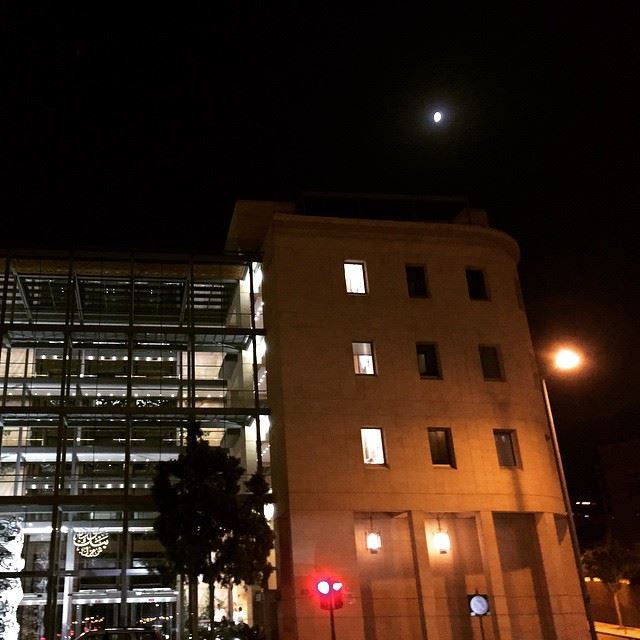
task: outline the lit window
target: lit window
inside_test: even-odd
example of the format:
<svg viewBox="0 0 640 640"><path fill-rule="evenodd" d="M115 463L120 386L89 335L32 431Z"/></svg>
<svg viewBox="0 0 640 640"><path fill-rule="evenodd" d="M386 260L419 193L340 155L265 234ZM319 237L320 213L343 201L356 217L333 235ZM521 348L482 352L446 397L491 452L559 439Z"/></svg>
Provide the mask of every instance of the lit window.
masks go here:
<svg viewBox="0 0 640 640"><path fill-rule="evenodd" d="M489 300L484 271L482 269L472 268L466 268L466 276L469 298L472 300Z"/></svg>
<svg viewBox="0 0 640 640"><path fill-rule="evenodd" d="M346 289L347 293L352 294L367 294L365 263L361 262L344 262L344 270Z"/></svg>
<svg viewBox="0 0 640 640"><path fill-rule="evenodd" d="M504 380L504 375L502 365L498 348L495 346L479 345L479 351L481 364L483 375L485 380Z"/></svg>
<svg viewBox="0 0 640 640"><path fill-rule="evenodd" d="M382 429L368 427L361 429L361 436L363 456L363 460L365 464L377 465L381 465L385 464L385 458L382 434Z"/></svg>
<svg viewBox="0 0 640 640"><path fill-rule="evenodd" d="M425 270L424 266L418 265L406 265L405 269L406 273L406 278L409 296L411 297L424 298L429 297L429 293L428 288Z"/></svg>
<svg viewBox="0 0 640 640"><path fill-rule="evenodd" d="M516 435L514 430L494 430L494 435L499 465L502 467L518 467L519 465L518 461Z"/></svg>
<svg viewBox="0 0 640 640"><path fill-rule="evenodd" d="M432 464L437 465L444 465L456 468L451 431L447 428L429 428L428 433L431 456Z"/></svg>
<svg viewBox="0 0 640 640"><path fill-rule="evenodd" d="M440 364L438 354L437 345L433 343L417 343L416 349L419 373L422 378L441 378Z"/></svg>
<svg viewBox="0 0 640 640"><path fill-rule="evenodd" d="M370 342L353 342L352 346L354 366L355 373L361 375L375 375L375 371L373 351L373 344Z"/></svg>

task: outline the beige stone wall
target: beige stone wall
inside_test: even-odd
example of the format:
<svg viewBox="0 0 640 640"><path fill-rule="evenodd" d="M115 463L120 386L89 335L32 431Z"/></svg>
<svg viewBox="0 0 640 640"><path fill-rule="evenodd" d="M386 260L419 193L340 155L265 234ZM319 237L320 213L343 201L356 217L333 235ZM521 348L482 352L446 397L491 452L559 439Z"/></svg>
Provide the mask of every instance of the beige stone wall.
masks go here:
<svg viewBox="0 0 640 640"><path fill-rule="evenodd" d="M492 229L462 225L335 220L276 214L264 244L264 298L268 345L269 396L272 409L272 462L274 490L278 501L282 638L308 640L328 636L328 612L320 610L312 596L314 576L327 571L338 574L349 588L348 604L336 613L337 637L358 640L413 638L445 639L488 638L586 638L580 625L580 591L567 543L560 541L553 526L537 526L534 514L564 513L526 317L517 297L517 247L512 239ZM451 428L457 465L455 469L432 466L426 428ZM367 426L383 428L387 463L382 467L366 466L362 459L360 428ZM499 467L492 429L516 430L521 468ZM420 379L415 350L417 342L437 342L442 370L442 380ZM450 529L453 547L447 559L430 555L426 537L436 514L441 514ZM492 383L483 379L478 352L479 344L499 345L506 380ZM368 295L356 296L345 293L343 261L365 261L369 286ZM386 514L382 551L372 558L364 548L363 516ZM351 341L374 342L377 376L354 375ZM430 298L409 298L405 276L405 264L423 264L427 268ZM493 615L482 620L468 618L466 595L476 589L488 591L495 605ZM469 301L464 268L484 269L491 300Z"/></svg>

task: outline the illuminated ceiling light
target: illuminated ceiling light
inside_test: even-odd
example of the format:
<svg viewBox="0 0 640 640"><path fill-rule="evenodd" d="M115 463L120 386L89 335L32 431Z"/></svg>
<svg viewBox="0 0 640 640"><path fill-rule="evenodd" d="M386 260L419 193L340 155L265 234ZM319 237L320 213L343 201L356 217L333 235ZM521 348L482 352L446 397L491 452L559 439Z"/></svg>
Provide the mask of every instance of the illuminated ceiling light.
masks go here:
<svg viewBox="0 0 640 640"><path fill-rule="evenodd" d="M373 530L372 520L372 516L370 514L370 524L369 529L366 534L366 547L371 554L377 554L382 546L381 538L381 534L377 531Z"/></svg>
<svg viewBox="0 0 640 640"><path fill-rule="evenodd" d="M274 503L266 503L263 508L264 516L267 521L272 521L273 518L275 513L275 507Z"/></svg>
<svg viewBox="0 0 640 640"><path fill-rule="evenodd" d="M451 549L451 541L449 535L447 531L442 531L440 524L440 517L438 514L437 518L438 524L438 531L434 535L434 544L436 548L440 554L444 554L448 553Z"/></svg>

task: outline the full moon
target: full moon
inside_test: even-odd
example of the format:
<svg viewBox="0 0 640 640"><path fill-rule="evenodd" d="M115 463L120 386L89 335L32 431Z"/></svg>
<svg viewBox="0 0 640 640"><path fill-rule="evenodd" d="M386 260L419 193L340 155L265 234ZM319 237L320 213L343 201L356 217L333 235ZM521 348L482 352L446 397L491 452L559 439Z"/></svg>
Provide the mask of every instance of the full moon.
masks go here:
<svg viewBox="0 0 640 640"><path fill-rule="evenodd" d="M442 119L442 114L440 111L436 111L433 115L433 119L435 123L439 123Z"/></svg>

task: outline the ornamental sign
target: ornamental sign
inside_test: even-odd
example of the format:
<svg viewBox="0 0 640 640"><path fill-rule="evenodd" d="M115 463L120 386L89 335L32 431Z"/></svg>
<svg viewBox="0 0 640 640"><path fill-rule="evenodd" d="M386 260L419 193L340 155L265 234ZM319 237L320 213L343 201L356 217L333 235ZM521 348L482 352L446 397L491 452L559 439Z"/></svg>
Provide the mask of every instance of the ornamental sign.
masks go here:
<svg viewBox="0 0 640 640"><path fill-rule="evenodd" d="M73 538L73 543L80 556L87 558L94 558L100 555L107 547L109 543L108 534L98 529L93 530L75 532Z"/></svg>

